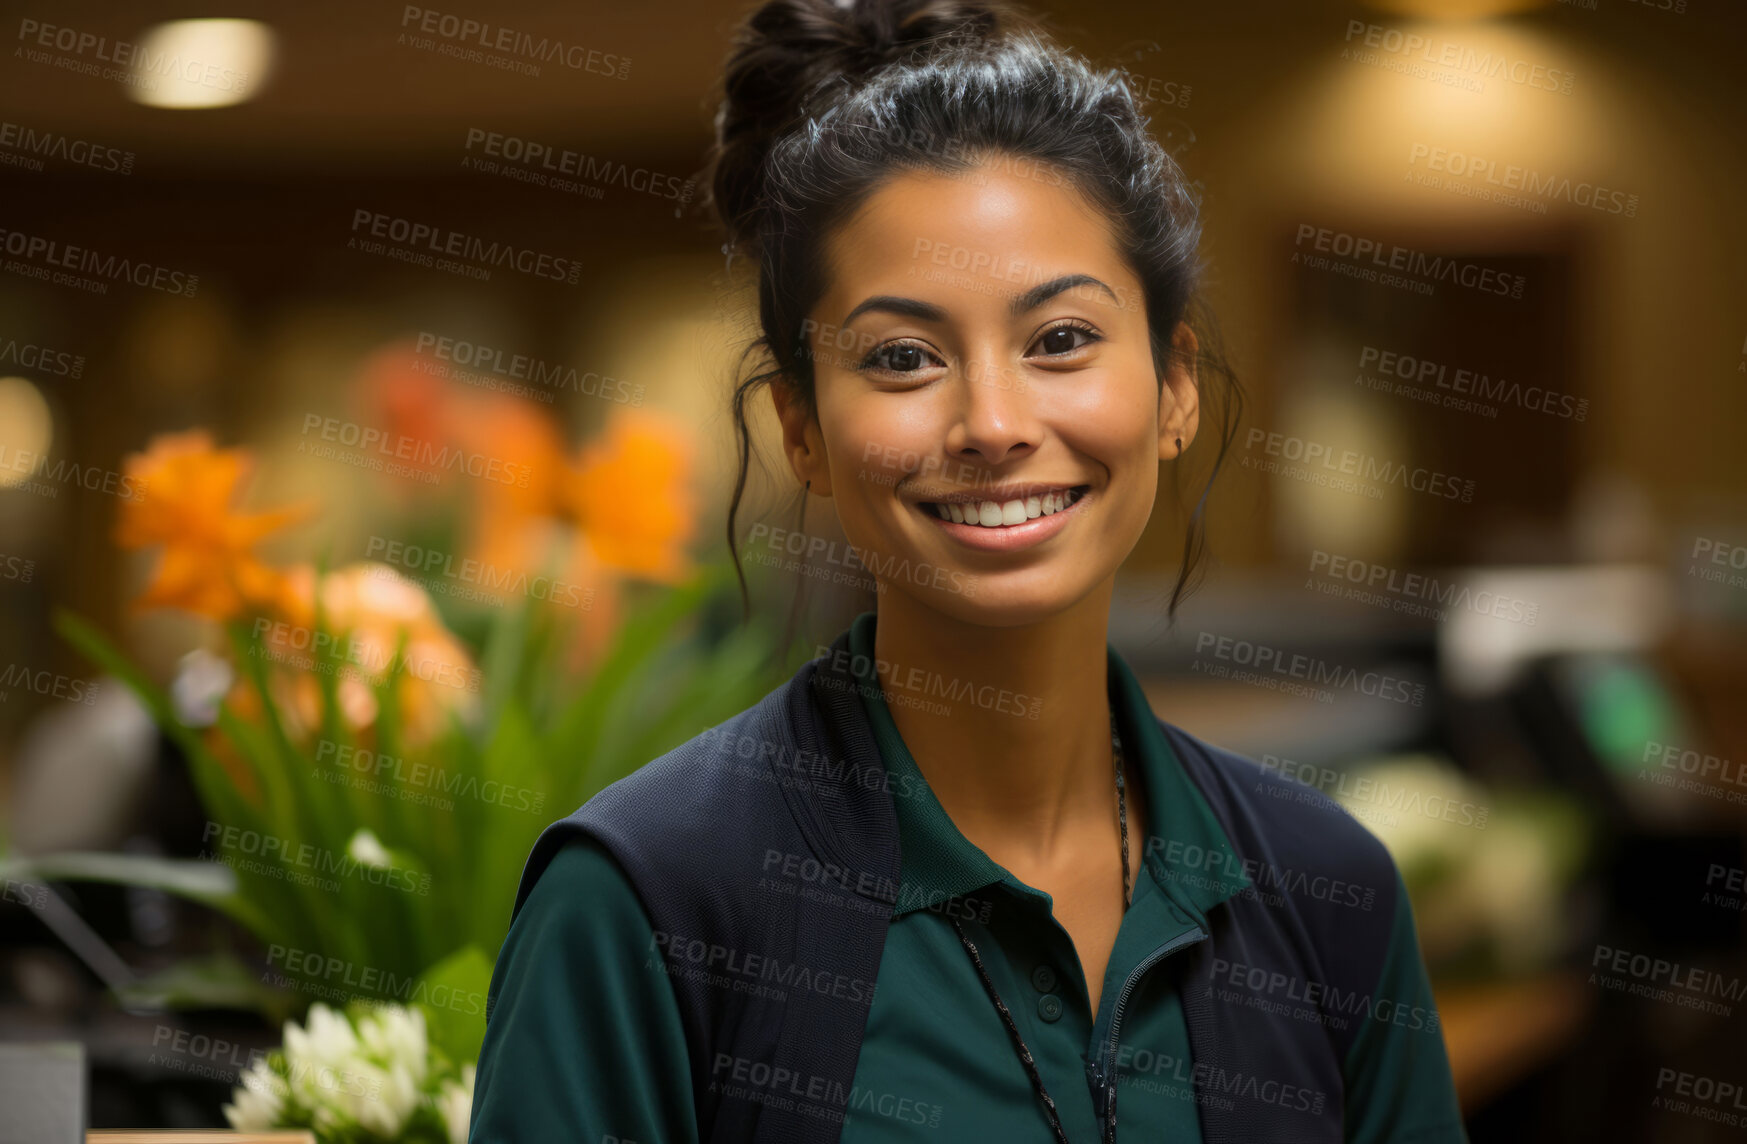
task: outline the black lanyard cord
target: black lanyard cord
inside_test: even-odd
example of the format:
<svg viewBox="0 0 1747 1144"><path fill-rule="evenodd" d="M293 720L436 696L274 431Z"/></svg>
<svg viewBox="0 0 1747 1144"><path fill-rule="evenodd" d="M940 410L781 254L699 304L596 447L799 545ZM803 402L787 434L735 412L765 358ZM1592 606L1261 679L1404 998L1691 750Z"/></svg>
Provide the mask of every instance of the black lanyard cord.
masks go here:
<svg viewBox="0 0 1747 1144"><path fill-rule="evenodd" d="M1008 1034L1045 1111L1046 1118L1059 1144L1070 1144L1060 1121L1054 1100L1048 1093L1031 1052L1025 1042L1008 1008L1002 1000L980 957L976 946L964 931L955 908L948 914L978 973L984 987L1000 1016ZM1131 897L1125 788L1122 750L1112 717L1112 740L1121 837L1125 911ZM1114 1144L1115 1132L1114 1102L1103 1127L1105 1144Z"/></svg>

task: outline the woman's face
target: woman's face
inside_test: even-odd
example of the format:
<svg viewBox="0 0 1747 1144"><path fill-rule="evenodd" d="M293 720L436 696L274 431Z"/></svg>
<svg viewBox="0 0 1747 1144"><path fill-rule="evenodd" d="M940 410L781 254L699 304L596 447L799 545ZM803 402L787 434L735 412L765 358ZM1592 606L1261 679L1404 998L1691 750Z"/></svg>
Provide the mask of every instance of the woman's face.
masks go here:
<svg viewBox="0 0 1747 1144"><path fill-rule="evenodd" d="M1193 437L1198 419L1193 373L1177 367L1161 383L1154 370L1140 280L1126 267L1103 220L1053 169L997 163L960 176L907 172L889 179L826 245L829 285L804 330L815 368L816 420L779 385L773 388L790 462L815 493L831 497L849 541L882 588L963 621L1002 627L1036 622L1065 610L1108 582L1143 533L1155 501L1159 459L1174 459ZM1177 344L1191 350L1194 336L1180 325Z"/></svg>

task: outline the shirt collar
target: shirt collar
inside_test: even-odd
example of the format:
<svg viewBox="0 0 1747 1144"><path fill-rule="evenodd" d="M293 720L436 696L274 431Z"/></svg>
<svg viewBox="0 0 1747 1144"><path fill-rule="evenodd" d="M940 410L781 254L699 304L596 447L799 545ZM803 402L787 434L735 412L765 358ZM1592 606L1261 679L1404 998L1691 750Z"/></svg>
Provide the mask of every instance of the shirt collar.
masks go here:
<svg viewBox="0 0 1747 1144"><path fill-rule="evenodd" d="M1207 801L1174 755L1138 681L1121 656L1107 643L1109 694L1125 750L1136 754L1144 782L1150 828L1142 865L1161 889L1199 924L1206 925L1206 912L1251 885ZM1004 881L1018 890L1022 884L962 834L936 798L904 743L892 717L874 666L875 612L860 613L848 629L851 666L891 788L900 838L900 886L894 917L925 907L938 908L946 899Z"/></svg>

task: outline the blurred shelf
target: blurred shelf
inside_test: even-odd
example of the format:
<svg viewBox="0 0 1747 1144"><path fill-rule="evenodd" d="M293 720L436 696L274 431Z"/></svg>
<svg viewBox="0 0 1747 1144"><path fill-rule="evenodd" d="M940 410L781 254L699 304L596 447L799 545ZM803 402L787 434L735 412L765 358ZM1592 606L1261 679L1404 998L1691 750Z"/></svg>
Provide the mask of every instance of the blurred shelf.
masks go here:
<svg viewBox="0 0 1747 1144"><path fill-rule="evenodd" d="M1470 1115L1562 1051L1582 1031L1595 999L1581 972L1560 971L1518 981L1484 985L1451 985L1434 990L1458 1095L1465 1115Z"/></svg>
<svg viewBox="0 0 1747 1144"><path fill-rule="evenodd" d="M305 1130L278 1130L266 1132L239 1132L228 1130L91 1130L86 1135L87 1144L316 1144L314 1134Z"/></svg>
<svg viewBox="0 0 1747 1144"><path fill-rule="evenodd" d="M1160 718L1202 740L1257 761L1270 753L1299 763L1322 765L1390 751L1419 734L1426 723L1426 709L1340 692L1333 703L1320 703L1294 695L1226 681L1211 681L1193 676L1138 674L1138 679L1152 709Z"/></svg>

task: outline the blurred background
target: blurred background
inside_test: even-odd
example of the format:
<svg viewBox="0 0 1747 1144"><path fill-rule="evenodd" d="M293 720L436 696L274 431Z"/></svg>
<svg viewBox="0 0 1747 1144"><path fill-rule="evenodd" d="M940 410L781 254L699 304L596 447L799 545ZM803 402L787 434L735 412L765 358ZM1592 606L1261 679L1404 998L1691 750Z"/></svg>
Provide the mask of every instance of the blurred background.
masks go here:
<svg viewBox="0 0 1747 1144"><path fill-rule="evenodd" d="M199 1128L272 1121L271 1049L291 1097L380 1116L380 1139L446 1139L465 1114L491 964L508 921L505 898L539 829L639 763L746 707L875 603L829 513L755 463L740 534L755 619L747 624L724 540L734 455L726 397L752 326L747 279L697 209L715 78L742 5L679 1L651 7L504 0L488 13L382 4L224 4L206 21L149 1L13 6L0 104L0 1041L80 1043L91 1128ZM1213 564L1173 624L1164 615L1196 482L1166 483L1151 529L1125 569L1110 634L1166 720L1339 797L1391 847L1408 881L1472 1139L1707 1141L1747 1126L1743 909L1747 899L1747 251L1743 7L1734 0L1238 0L1224 4L1033 4L1061 40L1124 75L1203 197L1211 303L1248 403L1208 508ZM298 1067L311 1042L358 1053L356 1088ZM330 1014L361 998L407 1003L403 1024ZM418 1091L396 1104L369 1088L393 1072L395 1044ZM0 1053L0 1067L71 1076L57 1059Z"/></svg>

